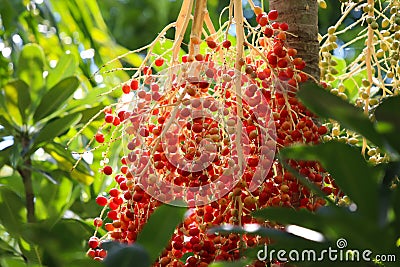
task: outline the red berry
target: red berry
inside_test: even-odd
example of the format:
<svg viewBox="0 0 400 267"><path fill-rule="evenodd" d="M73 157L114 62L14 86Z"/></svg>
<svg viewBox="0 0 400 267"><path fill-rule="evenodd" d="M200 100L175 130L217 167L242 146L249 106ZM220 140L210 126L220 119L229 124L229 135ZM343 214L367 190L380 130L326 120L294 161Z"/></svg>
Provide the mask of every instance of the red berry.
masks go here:
<svg viewBox="0 0 400 267"><path fill-rule="evenodd" d="M192 236L197 236L200 232L200 230L198 228L194 227L190 229L189 230L189 235Z"/></svg>
<svg viewBox="0 0 400 267"><path fill-rule="evenodd" d="M272 28L270 27L266 27L264 30L264 32L265 36L269 38L272 37L274 32Z"/></svg>
<svg viewBox="0 0 400 267"><path fill-rule="evenodd" d="M93 249L98 247L99 245L99 239L97 237L93 236L89 239L88 243L89 245L89 247Z"/></svg>
<svg viewBox="0 0 400 267"><path fill-rule="evenodd" d="M286 36L285 32L281 32L277 35L277 39L282 40L280 41L285 41L286 40Z"/></svg>
<svg viewBox="0 0 400 267"><path fill-rule="evenodd" d="M204 56L201 54L197 54L195 57L196 60L199 61L203 61L204 60Z"/></svg>
<svg viewBox="0 0 400 267"><path fill-rule="evenodd" d="M229 40L225 40L222 44L223 47L227 49L229 49L231 45L231 42Z"/></svg>
<svg viewBox="0 0 400 267"><path fill-rule="evenodd" d="M109 200L105 197L103 196L99 196L96 198L96 202L99 206L103 206L107 205L108 201Z"/></svg>
<svg viewBox="0 0 400 267"><path fill-rule="evenodd" d="M94 226L99 227L101 227L103 223L103 220L99 217L97 217L95 218L93 224L94 222Z"/></svg>
<svg viewBox="0 0 400 267"><path fill-rule="evenodd" d="M139 88L139 84L138 80L134 79L133 79L130 84L131 91L132 90L137 90Z"/></svg>
<svg viewBox="0 0 400 267"><path fill-rule="evenodd" d="M302 58L298 58L300 57L296 58L293 60L293 64L296 66L297 66L301 65L303 61Z"/></svg>
<svg viewBox="0 0 400 267"><path fill-rule="evenodd" d="M87 253L87 257L88 256L91 258L95 258L96 252L94 249L89 249Z"/></svg>
<svg viewBox="0 0 400 267"><path fill-rule="evenodd" d="M106 114L105 117L105 121L108 123L112 123L114 119L114 116L110 114Z"/></svg>
<svg viewBox="0 0 400 267"><path fill-rule="evenodd" d="M119 117L114 117L113 121L113 125L116 126L118 126L119 125L121 120L120 119Z"/></svg>
<svg viewBox="0 0 400 267"><path fill-rule="evenodd" d="M327 127L325 126L320 126L318 129L318 133L321 135L325 135L328 131Z"/></svg>
<svg viewBox="0 0 400 267"><path fill-rule="evenodd" d="M107 175L111 175L112 173L112 167L108 165L103 168L103 173Z"/></svg>
<svg viewBox="0 0 400 267"><path fill-rule="evenodd" d="M103 143L105 140L104 135L101 133L97 133L95 136L96 141L99 143Z"/></svg>
<svg viewBox="0 0 400 267"><path fill-rule="evenodd" d="M111 188L109 192L110 196L114 197L118 197L119 193L118 189L114 188Z"/></svg>
<svg viewBox="0 0 400 267"><path fill-rule="evenodd" d="M273 22L271 25L273 29L278 29L280 24L277 22Z"/></svg>
<svg viewBox="0 0 400 267"><path fill-rule="evenodd" d="M287 23L284 22L280 24L280 29L283 31L287 31L289 27Z"/></svg>
<svg viewBox="0 0 400 267"><path fill-rule="evenodd" d="M276 20L278 17L278 11L276 10L270 10L268 14L268 19L271 20Z"/></svg>
<svg viewBox="0 0 400 267"><path fill-rule="evenodd" d="M283 68L287 67L288 63L286 59L280 59L277 64L279 66L277 67Z"/></svg>
<svg viewBox="0 0 400 267"><path fill-rule="evenodd" d="M131 89L129 85L125 84L122 86L122 90L124 94L129 94L129 93Z"/></svg>
<svg viewBox="0 0 400 267"><path fill-rule="evenodd" d="M260 17L258 22L260 26L264 27L265 26L268 24L268 16L266 15L264 15Z"/></svg>
<svg viewBox="0 0 400 267"><path fill-rule="evenodd" d="M215 49L217 46L216 42L212 40L208 40L207 43L208 47L212 49Z"/></svg>
<svg viewBox="0 0 400 267"><path fill-rule="evenodd" d="M111 219L112 220L116 220L118 219L118 215L117 211L113 210L112 210L107 213L107 217Z"/></svg>
<svg viewBox="0 0 400 267"><path fill-rule="evenodd" d="M164 63L164 59L162 58L157 58L154 63L157 67L159 67L163 65Z"/></svg>
<svg viewBox="0 0 400 267"><path fill-rule="evenodd" d="M272 54L269 54L267 57L268 61L270 65L274 66L276 65L278 60L276 56Z"/></svg>
<svg viewBox="0 0 400 267"><path fill-rule="evenodd" d="M288 55L292 57L296 56L297 54L297 50L293 48L289 48L287 52Z"/></svg>
<svg viewBox="0 0 400 267"><path fill-rule="evenodd" d="M105 258L107 255L107 251L103 249L98 249L100 250L97 250L98 257L103 258Z"/></svg>
<svg viewBox="0 0 400 267"><path fill-rule="evenodd" d="M145 66L142 71L144 75L151 75L152 74L152 70L149 66Z"/></svg>
<svg viewBox="0 0 400 267"><path fill-rule="evenodd" d="M117 115L120 120L121 121L122 121L126 118L130 116L125 116L126 111L122 110L123 111L119 111L118 114L119 115Z"/></svg>

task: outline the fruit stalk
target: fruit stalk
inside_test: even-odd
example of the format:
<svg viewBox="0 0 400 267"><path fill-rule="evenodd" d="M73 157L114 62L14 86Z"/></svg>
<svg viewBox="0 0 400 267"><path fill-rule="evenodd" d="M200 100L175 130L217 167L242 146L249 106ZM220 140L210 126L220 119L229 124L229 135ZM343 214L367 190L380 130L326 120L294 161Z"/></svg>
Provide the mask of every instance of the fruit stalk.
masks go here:
<svg viewBox="0 0 400 267"><path fill-rule="evenodd" d="M236 25L236 54L235 67L237 76L235 80L235 89L237 105L237 113L239 118L243 118L242 102L241 93L241 72L243 57L243 52L245 40L243 23L244 21L242 1L240 0L234 0L234 18ZM236 128L236 146L238 154L238 162L240 170L240 174L242 171L243 157L242 144L241 140L242 134L241 129L242 129L240 120L236 123L240 123Z"/></svg>
<svg viewBox="0 0 400 267"><path fill-rule="evenodd" d="M207 0L197 0L195 4L192 27L191 32L190 38L189 53L189 58L188 56L189 61L190 61L194 60L194 56L199 52L199 45L201 42L201 38L203 26L205 15L207 11Z"/></svg>
<svg viewBox="0 0 400 267"><path fill-rule="evenodd" d="M369 98L371 86L373 83L373 76L372 57L372 53L374 49L374 45L373 41L374 35L374 30L371 25L372 24L368 24L367 35L365 60L366 64L366 68L368 81L369 84L366 90L368 97L365 101L364 108L364 112L368 117L369 113L369 102L370 98ZM374 14L374 0L368 0L368 6L372 7L368 10L368 16L373 18ZM365 137L363 138L362 153L364 156L366 151L367 145L367 141Z"/></svg>
<svg viewBox="0 0 400 267"><path fill-rule="evenodd" d="M195 0L184 0L179 14L176 23L175 37L172 52L173 56L172 57L172 63L173 65L178 63L179 57L179 52L183 38L187 28L191 13L191 12L193 5L193 1Z"/></svg>

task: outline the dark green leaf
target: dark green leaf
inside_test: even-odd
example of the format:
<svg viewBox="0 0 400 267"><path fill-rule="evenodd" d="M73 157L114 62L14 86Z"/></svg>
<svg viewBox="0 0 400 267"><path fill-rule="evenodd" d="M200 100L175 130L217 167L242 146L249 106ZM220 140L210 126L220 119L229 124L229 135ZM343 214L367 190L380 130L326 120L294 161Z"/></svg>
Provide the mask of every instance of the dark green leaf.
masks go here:
<svg viewBox="0 0 400 267"><path fill-rule="evenodd" d="M326 223L325 219L317 214L316 215L305 209L295 210L282 207L269 207L255 211L252 213L254 217L262 218L268 220L276 221L283 224L301 224L301 226L309 228L313 228L316 230L320 230L321 224Z"/></svg>
<svg viewBox="0 0 400 267"><path fill-rule="evenodd" d="M373 215L376 219L377 211L377 184L379 174L378 170L370 166L361 155L360 149L335 141L329 142L313 146L308 146L302 145L285 148L281 150L280 154L286 159L307 160L318 160L322 165L333 177L341 190L342 190L357 204L358 208L365 215Z"/></svg>
<svg viewBox="0 0 400 267"><path fill-rule="evenodd" d="M185 208L167 205L162 206L157 208L154 213L150 216L149 220L144 227L144 228L139 234L137 239L137 243L143 246L148 252L150 256L150 261L153 262L159 257L162 251L166 246L168 242L171 238L174 231L178 224L183 221L183 216L186 210Z"/></svg>
<svg viewBox="0 0 400 267"><path fill-rule="evenodd" d="M0 238L0 254L10 253L13 254L17 253L17 251L12 246L11 247L9 243Z"/></svg>
<svg viewBox="0 0 400 267"><path fill-rule="evenodd" d="M376 145L383 147L384 141L383 139L375 129L372 123L364 113L359 109L338 97L333 95L313 82L307 82L301 86L298 96L301 100L311 111L324 118L336 120L346 128L353 130L361 134Z"/></svg>
<svg viewBox="0 0 400 267"><path fill-rule="evenodd" d="M53 141L53 139L66 131L80 120L82 116L80 113L74 113L61 118L57 118L48 122L41 130L36 137L34 141L34 148L36 148L41 144L44 142L49 142Z"/></svg>
<svg viewBox="0 0 400 267"><path fill-rule="evenodd" d="M320 247L325 242L317 242L300 237L282 230L255 225L240 226L234 225L223 225L221 226L214 227L208 232L213 233L217 233L221 235L228 235L232 233L241 235L244 234L258 236L266 237L271 239L275 241L274 247L280 249L284 248L286 249L293 248L302 249L300 248ZM250 250L245 254L248 255L254 251ZM256 253L249 256L256 257ZM269 217L267 220L271 220Z"/></svg>
<svg viewBox="0 0 400 267"><path fill-rule="evenodd" d="M2 150L0 150L0 164L1 166L6 165L10 165L10 154L13 149L13 146L8 146L10 147L5 148Z"/></svg>
<svg viewBox="0 0 400 267"><path fill-rule="evenodd" d="M13 125L13 123L8 120L2 115L0 115L0 125L4 127L1 131L5 134L2 136L12 135L13 129L15 129Z"/></svg>
<svg viewBox="0 0 400 267"><path fill-rule="evenodd" d="M25 214L25 209L23 200L14 192L6 186L0 186L0 221L2 225L6 228L9 233L15 237L19 236L24 226L25 219L24 218Z"/></svg>
<svg viewBox="0 0 400 267"><path fill-rule="evenodd" d="M36 122L50 115L56 111L61 109L66 100L71 97L79 85L79 80L75 77L69 77L62 80L49 90L42 98L40 103L35 112L33 117Z"/></svg>
<svg viewBox="0 0 400 267"><path fill-rule="evenodd" d="M78 63L74 55L70 53L71 54L65 54L61 56L58 62L56 67L50 71L49 70L49 74L47 78L47 85L50 89L51 88L63 79L74 75L78 66Z"/></svg>
<svg viewBox="0 0 400 267"><path fill-rule="evenodd" d="M143 247L137 244L130 245L126 245L118 243L113 243L109 244L105 243L106 247L108 246L107 251L108 249L108 254L105 260L104 259L104 264L109 267L116 267L114 266L123 267L130 267L134 265L136 267L149 267L151 264L148 253L146 251ZM113 244L113 246L109 245Z"/></svg>
<svg viewBox="0 0 400 267"><path fill-rule="evenodd" d="M27 110L31 103L30 93L29 90L29 86L22 80L15 80L10 82L4 86L4 95L5 99L6 111L11 119L15 122L19 124L26 123L27 114Z"/></svg>
<svg viewBox="0 0 400 267"><path fill-rule="evenodd" d="M395 225L400 225L400 207L399 202L400 204L400 189L397 187L398 188L394 189L392 203L391 203L394 210L395 216L394 226ZM398 238L399 245L398 245L400 248L400 231L399 227L396 227L396 235Z"/></svg>
<svg viewBox="0 0 400 267"><path fill-rule="evenodd" d="M349 233L357 233L356 239L357 238L361 239L360 243L364 242L364 236L369 233L371 229L370 225L363 224L359 225L363 219L356 214L351 212L346 207L329 206L320 208L317 212L312 213L307 210L297 210L280 207L269 207L253 212L253 216L268 220L275 221L281 224L288 225L298 225L324 234L325 237L331 239L336 239L341 237L345 237Z"/></svg>
<svg viewBox="0 0 400 267"><path fill-rule="evenodd" d="M378 121L378 130L386 137L389 142L390 146L400 152L400 140L399 136L400 130L400 96L396 96L387 98L376 108L375 113L376 120ZM387 125L386 130L384 127L380 127L380 125Z"/></svg>
<svg viewBox="0 0 400 267"><path fill-rule="evenodd" d="M24 261L22 257L17 257L13 256L15 257L4 257L0 258L0 266L5 267L27 267L27 265L25 261ZM33 265L36 266L38 265Z"/></svg>
<svg viewBox="0 0 400 267"><path fill-rule="evenodd" d="M93 259L88 258L88 259L73 260L73 261L68 263L68 267L100 267L104 267L104 264L100 263L102 262L94 261Z"/></svg>
<svg viewBox="0 0 400 267"><path fill-rule="evenodd" d="M385 165L385 173L381 184L379 190L379 225L386 228L390 216L388 216L391 205L390 201L393 194L393 190L391 188L392 184L396 182L397 177L399 177L400 173L400 164L400 161L390 162ZM396 205L393 205L395 213L397 208Z"/></svg>
<svg viewBox="0 0 400 267"><path fill-rule="evenodd" d="M35 44L28 44L23 47L21 52L17 66L17 73L18 77L26 83L31 88L32 92L32 96L39 97L40 93L44 87L43 75L45 58L43 50L39 45Z"/></svg>

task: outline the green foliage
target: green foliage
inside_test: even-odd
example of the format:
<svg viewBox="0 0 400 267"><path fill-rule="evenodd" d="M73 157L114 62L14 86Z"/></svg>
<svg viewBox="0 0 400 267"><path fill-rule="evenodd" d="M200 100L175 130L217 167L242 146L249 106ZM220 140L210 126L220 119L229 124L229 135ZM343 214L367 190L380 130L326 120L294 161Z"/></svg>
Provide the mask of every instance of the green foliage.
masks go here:
<svg viewBox="0 0 400 267"><path fill-rule="evenodd" d="M183 221L183 216L186 210L187 209L183 208L167 205L163 205L155 210L146 224L144 228L139 234L137 238L137 243L141 245L148 251L150 258L150 262L154 262L158 258L170 239L177 225ZM163 222L161 228L160 225L161 221ZM156 239L153 237L157 237Z"/></svg>
<svg viewBox="0 0 400 267"><path fill-rule="evenodd" d="M77 164L77 155L72 152L80 150L88 144L95 133L95 129L90 127L85 129L82 136L71 140L77 132L90 120L96 125L96 116L111 100L107 97L98 97L109 83L109 79L93 79L92 74L100 66L128 50L116 44L109 34L98 7L96 1L48 1L38 5L31 1L18 1L2 0L0 4L0 15L2 26L0 33L0 45L12 51L9 57L0 56L0 208L0 266L98 266L99 264L87 258L84 252L87 248L86 241L94 230L92 224L87 224L86 220L99 212L98 206L93 204L91 198L103 190L108 182L106 179L96 179L100 175L92 170L100 168L98 163L90 165L82 158ZM132 54L125 60L133 66L138 66L141 62L140 56ZM27 195L34 194L34 217L27 218L28 210L32 212ZM118 72L114 77L113 83L128 79L126 72ZM80 52L95 50L93 58ZM122 67L121 63L117 61L110 67ZM93 152L97 158L100 152ZM15 41L18 36L22 41ZM67 147L67 140L72 143Z"/></svg>
<svg viewBox="0 0 400 267"><path fill-rule="evenodd" d="M130 245L126 245L119 243L115 243L109 244L105 243L104 245L108 251L108 255L104 262L105 265L111 267L117 266L122 267L128 267L132 266L133 261L137 267L147 267L151 265L151 263L147 252L144 248L137 244Z"/></svg>
<svg viewBox="0 0 400 267"><path fill-rule="evenodd" d="M68 77L64 79L58 83L44 94L33 116L35 122L39 121L44 118L55 113L65 103L67 99L71 97L79 85L79 81L76 77L72 76L73 77Z"/></svg>
<svg viewBox="0 0 400 267"><path fill-rule="evenodd" d="M379 135L369 118L359 109L338 97L335 97L327 91L315 86L316 85L310 82L304 85L302 90L298 94L299 97L306 106L312 111L321 117L326 119L330 118L340 122L344 127L358 132L375 144L379 146L383 146L384 142L381 135Z"/></svg>

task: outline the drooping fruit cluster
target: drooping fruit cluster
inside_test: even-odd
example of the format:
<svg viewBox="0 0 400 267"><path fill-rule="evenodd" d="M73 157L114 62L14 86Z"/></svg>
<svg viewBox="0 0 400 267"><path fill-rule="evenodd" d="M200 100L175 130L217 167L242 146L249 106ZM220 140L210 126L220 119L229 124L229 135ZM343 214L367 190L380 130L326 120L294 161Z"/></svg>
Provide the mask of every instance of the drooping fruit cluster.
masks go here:
<svg viewBox="0 0 400 267"><path fill-rule="evenodd" d="M101 171L106 175L113 175L117 185L104 196L99 196L96 201L104 210L105 216L96 218L93 223L97 227L103 227L109 233L100 240L94 236L89 241L89 256L101 260L106 254L100 245L103 240L114 240L125 243L133 243L153 211L161 204L183 199L191 209L184 221L176 230L168 246L154 266L205 266L214 261L239 259L241 250L270 242L270 240L256 236L232 234L225 236L208 232L212 227L224 224L241 225L257 224L268 227L282 228L274 223L253 218L250 213L257 209L270 206L285 206L293 208L305 208L312 211L325 204L325 200L316 197L295 178L275 157L275 150L296 143L318 143L321 135L327 134L327 128L317 124L314 117L296 98L298 84L307 80L308 76L302 72L305 64L294 49L288 48L285 42L288 24L274 22L278 15L275 9L266 14L256 6L255 11L259 25L253 32L258 38L256 43L245 43L247 54L240 62L240 67L232 60L238 51L229 40L214 38L207 38L208 51L204 54L195 55L193 61L184 55L181 63L154 74L150 64L142 68L140 73L121 86L125 96L116 110L106 109L104 124L112 125L123 141L123 155L118 171L106 164ZM295 168L329 195L339 193L333 181L317 162L289 161L289 165ZM107 138L100 131L95 137L97 142L104 143ZM152 63L158 67L163 66L164 60L159 57ZM187 252L193 255L182 260ZM253 266L260 266L261 262L255 262Z"/></svg>

